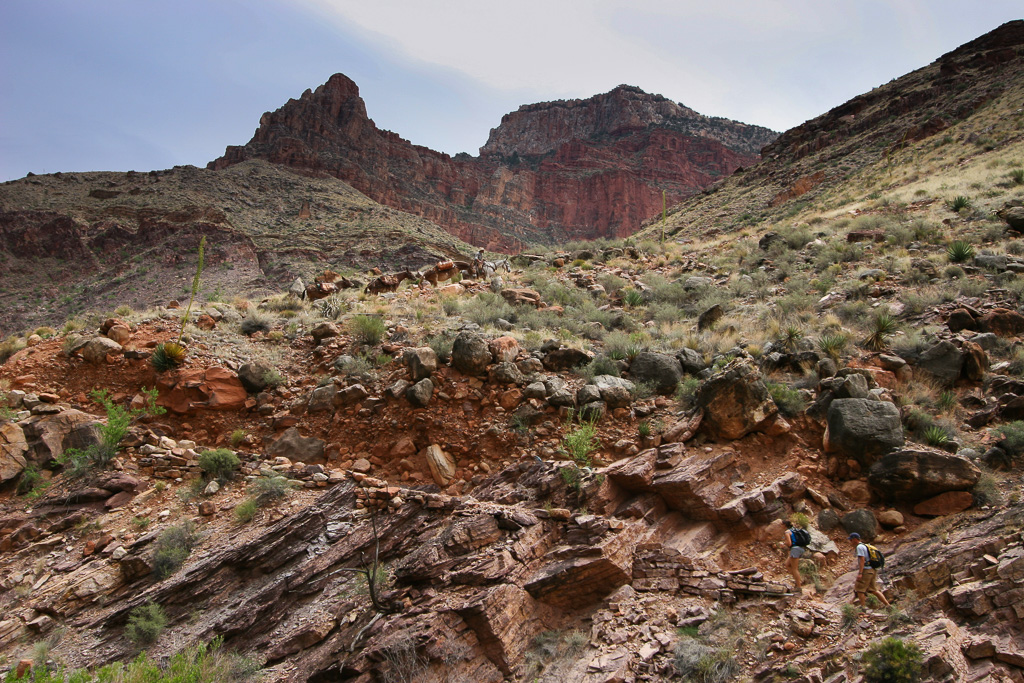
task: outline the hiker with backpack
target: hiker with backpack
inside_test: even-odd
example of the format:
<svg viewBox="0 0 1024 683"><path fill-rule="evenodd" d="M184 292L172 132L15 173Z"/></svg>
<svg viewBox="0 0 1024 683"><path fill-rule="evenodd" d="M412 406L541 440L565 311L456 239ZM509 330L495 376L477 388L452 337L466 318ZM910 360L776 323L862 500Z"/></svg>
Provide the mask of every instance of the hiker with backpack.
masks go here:
<svg viewBox="0 0 1024 683"><path fill-rule="evenodd" d="M784 533L784 541L789 550L789 556L786 561L786 567L795 580L795 591L802 594L802 580L799 569L799 560L806 552L811 540L810 533L805 529L795 526L788 520L784 522L786 529Z"/></svg>
<svg viewBox="0 0 1024 683"><path fill-rule="evenodd" d="M891 606L876 584L877 570L884 566L884 555L872 545L862 542L859 533L854 532L849 535L849 539L856 546L855 555L857 563L857 576L854 589L855 599L863 609L867 602L866 597L869 593L873 595L886 607Z"/></svg>

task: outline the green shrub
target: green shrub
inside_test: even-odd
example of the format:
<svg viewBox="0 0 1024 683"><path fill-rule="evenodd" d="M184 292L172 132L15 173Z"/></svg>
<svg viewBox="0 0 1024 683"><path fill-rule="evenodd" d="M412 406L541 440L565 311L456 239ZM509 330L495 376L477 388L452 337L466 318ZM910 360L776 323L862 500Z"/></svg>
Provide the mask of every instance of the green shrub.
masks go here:
<svg viewBox="0 0 1024 683"><path fill-rule="evenodd" d="M941 411L952 411L958 404L958 400L955 392L946 390L941 393L937 401L937 405Z"/></svg>
<svg viewBox="0 0 1024 683"><path fill-rule="evenodd" d="M236 506L233 511L233 515L236 522L243 524L250 522L254 518L258 508L259 507L255 498L249 498Z"/></svg>
<svg viewBox="0 0 1024 683"><path fill-rule="evenodd" d="M591 464L590 454L600 446L600 441L597 436L596 422L592 421L581 422L576 428L571 430L564 436L561 450L579 465L587 466Z"/></svg>
<svg viewBox="0 0 1024 683"><path fill-rule="evenodd" d="M848 629L854 625L861 614L861 608L855 604L844 603L841 607L841 629Z"/></svg>
<svg viewBox="0 0 1024 683"><path fill-rule="evenodd" d="M799 391L784 384L772 382L765 382L766 386L773 400L779 408L780 413L787 417L794 417L805 410L806 404Z"/></svg>
<svg viewBox="0 0 1024 683"><path fill-rule="evenodd" d="M267 388L275 388L286 383L286 379L276 368L270 368L264 372L262 378Z"/></svg>
<svg viewBox="0 0 1024 683"><path fill-rule="evenodd" d="M923 656L919 647L913 643L906 643L899 638L889 637L868 647L862 658L864 679L868 683L913 683L920 680L923 666Z"/></svg>
<svg viewBox="0 0 1024 683"><path fill-rule="evenodd" d="M445 363L450 361L454 338L450 334L444 333L427 337L427 344L435 353L440 362Z"/></svg>
<svg viewBox="0 0 1024 683"><path fill-rule="evenodd" d="M258 506L262 507L287 496L291 486L286 478L281 476L273 476L271 477L261 477L256 479L253 483L251 490Z"/></svg>
<svg viewBox="0 0 1024 683"><path fill-rule="evenodd" d="M1018 168L1012 170L1009 174L1011 181L1015 184L1024 184L1024 169Z"/></svg>
<svg viewBox="0 0 1024 683"><path fill-rule="evenodd" d="M26 339L11 335L0 342L0 364L5 363L8 358L26 347L27 343Z"/></svg>
<svg viewBox="0 0 1024 683"><path fill-rule="evenodd" d="M239 428L232 431L229 437L229 441L233 447L237 448L245 439L248 435L244 429Z"/></svg>
<svg viewBox="0 0 1024 683"><path fill-rule="evenodd" d="M1000 447L1012 456L1018 456L1024 453L1024 421L1019 420L1006 423L995 430L1001 437Z"/></svg>
<svg viewBox="0 0 1024 683"><path fill-rule="evenodd" d="M641 291L634 289L627 289L622 293L623 303L627 306L634 308L640 306L644 303L643 293Z"/></svg>
<svg viewBox="0 0 1024 683"><path fill-rule="evenodd" d="M589 363L574 370L589 382L595 377L603 375L608 375L616 377L620 377L620 372L618 364L612 359L607 356L597 356Z"/></svg>
<svg viewBox="0 0 1024 683"><path fill-rule="evenodd" d="M673 663L677 674L688 680L695 681L699 683L723 683L731 678L738 670L738 664L728 649L716 649L702 643L693 638L683 637L676 645L674 652Z"/></svg>
<svg viewBox="0 0 1024 683"><path fill-rule="evenodd" d="M971 492L977 505L980 506L1001 504L1003 501L999 480L990 472L983 471Z"/></svg>
<svg viewBox="0 0 1024 683"><path fill-rule="evenodd" d="M962 263L970 260L975 257L975 250L972 244L963 240L955 240L948 245L946 252L949 261L953 263Z"/></svg>
<svg viewBox="0 0 1024 683"><path fill-rule="evenodd" d="M158 604L150 602L135 608L130 612L125 632L126 637L134 644L138 646L149 645L157 641L167 624L167 618L163 608Z"/></svg>
<svg viewBox="0 0 1024 683"><path fill-rule="evenodd" d="M110 399L106 390L94 390L89 394L96 402L103 406L107 414L107 422L99 428L99 443L91 445L85 449L68 448L58 459L65 466L67 475L74 478L80 476L93 467L106 468L118 452L119 444L126 435L133 421L138 418L150 415L161 415L167 411L162 407L155 404L159 393L155 388L150 390L143 387L141 393L145 398L145 405L141 408L126 408L116 404Z"/></svg>
<svg viewBox="0 0 1024 683"><path fill-rule="evenodd" d="M350 321L349 327L351 333L357 341L365 345L374 345L379 343L383 338L387 331L384 320L379 316L360 314L354 316Z"/></svg>
<svg viewBox="0 0 1024 683"><path fill-rule="evenodd" d="M807 514L800 512L794 512L789 516L789 520L794 526L805 529L810 529L810 520Z"/></svg>
<svg viewBox="0 0 1024 683"><path fill-rule="evenodd" d="M29 463L24 468L18 481L16 489L16 493L20 495L24 495L36 488L36 486L42 482L42 475L37 466L33 463Z"/></svg>
<svg viewBox="0 0 1024 683"><path fill-rule="evenodd" d="M153 559L153 571L159 579L164 579L178 570L185 562L198 541L198 537L193 523L187 520L182 524L165 529L158 537L155 543L155 549Z"/></svg>
<svg viewBox="0 0 1024 683"><path fill-rule="evenodd" d="M199 456L198 462L200 467L208 477L212 479L225 480L232 478L234 473L240 467L240 462L235 453L228 449L222 448L204 451Z"/></svg>
<svg viewBox="0 0 1024 683"><path fill-rule="evenodd" d="M677 401L684 405L690 405L694 400L701 384L701 380L693 376L689 376L682 379L679 383L676 390L675 397Z"/></svg>

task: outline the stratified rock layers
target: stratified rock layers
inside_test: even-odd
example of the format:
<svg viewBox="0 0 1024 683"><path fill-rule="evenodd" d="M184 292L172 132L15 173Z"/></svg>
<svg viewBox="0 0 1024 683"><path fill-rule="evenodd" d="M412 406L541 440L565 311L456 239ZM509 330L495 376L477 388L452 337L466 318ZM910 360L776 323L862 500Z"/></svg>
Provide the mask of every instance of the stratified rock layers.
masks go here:
<svg viewBox="0 0 1024 683"><path fill-rule="evenodd" d="M495 250L514 250L523 241L557 242L571 239L627 236L662 209L663 190L669 205L758 160L760 148L777 137L773 131L724 119L706 117L665 98L626 85L585 100L558 101L524 106L505 116L476 157L444 154L413 144L388 131L378 129L367 113L355 82L338 73L325 84L261 118L260 127L247 145L227 147L226 154L208 165L216 170L256 157L305 173L338 177L380 203L428 218L463 240Z"/></svg>

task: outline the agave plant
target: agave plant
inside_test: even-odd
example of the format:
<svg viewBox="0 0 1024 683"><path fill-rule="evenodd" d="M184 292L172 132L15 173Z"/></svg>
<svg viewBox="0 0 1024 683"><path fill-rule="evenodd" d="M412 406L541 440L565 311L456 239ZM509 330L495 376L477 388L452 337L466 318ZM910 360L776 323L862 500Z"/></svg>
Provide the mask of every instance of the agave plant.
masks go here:
<svg viewBox="0 0 1024 683"><path fill-rule="evenodd" d="M947 256L949 261L953 263L961 263L973 259L975 255L975 250L972 244L963 240L956 240L947 245Z"/></svg>
<svg viewBox="0 0 1024 683"><path fill-rule="evenodd" d="M967 196L959 195L947 202L948 209L958 213L963 209L970 207L971 203L970 199Z"/></svg>

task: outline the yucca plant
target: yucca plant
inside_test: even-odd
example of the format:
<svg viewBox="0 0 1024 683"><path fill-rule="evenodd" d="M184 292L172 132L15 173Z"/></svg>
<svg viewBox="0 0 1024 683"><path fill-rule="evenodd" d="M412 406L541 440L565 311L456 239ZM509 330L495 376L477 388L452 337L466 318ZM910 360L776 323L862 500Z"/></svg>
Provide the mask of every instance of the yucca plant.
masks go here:
<svg viewBox="0 0 1024 683"><path fill-rule="evenodd" d="M630 307L636 307L643 304L643 294L639 290L633 289L628 289L623 292L623 302Z"/></svg>
<svg viewBox="0 0 1024 683"><path fill-rule="evenodd" d="M190 300L184 314L178 339L173 342L164 342L156 346L150 359L152 366L159 372L163 372L180 366L185 362L186 350L182 343L185 328L199 287L201 275L204 265L204 258L206 239L205 235L200 238L198 250L197 269L192 283Z"/></svg>
<svg viewBox="0 0 1024 683"><path fill-rule="evenodd" d="M820 350L827 355L835 360L839 359L840 355L845 348L848 342L848 338L846 334L838 332L834 333L826 333L821 335L818 340L817 344Z"/></svg>
<svg viewBox="0 0 1024 683"><path fill-rule="evenodd" d="M877 351L885 350L888 346L890 338L894 335L898 328L898 323L895 317L887 311L881 311L875 317L872 330L868 337L864 340L864 346L872 350Z"/></svg>
<svg viewBox="0 0 1024 683"><path fill-rule="evenodd" d="M927 444L936 447L941 446L949 441L949 435L943 427L938 425L934 425L925 429L924 434L924 439Z"/></svg>
<svg viewBox="0 0 1024 683"><path fill-rule="evenodd" d="M804 334L802 330L798 326L790 325L783 332L782 341L785 347L786 348L791 351L795 350L798 342L803 338Z"/></svg>
<svg viewBox="0 0 1024 683"><path fill-rule="evenodd" d="M943 391L940 395L937 401L937 405L939 409L945 412L951 411L956 407L958 403L956 394L951 391Z"/></svg>
<svg viewBox="0 0 1024 683"><path fill-rule="evenodd" d="M953 263L961 263L975 258L975 250L972 244L963 240L955 240L948 245L946 252L949 261Z"/></svg>
<svg viewBox="0 0 1024 683"><path fill-rule="evenodd" d="M947 202L948 209L958 213L963 209L970 207L971 203L970 199L967 196L959 195Z"/></svg>

